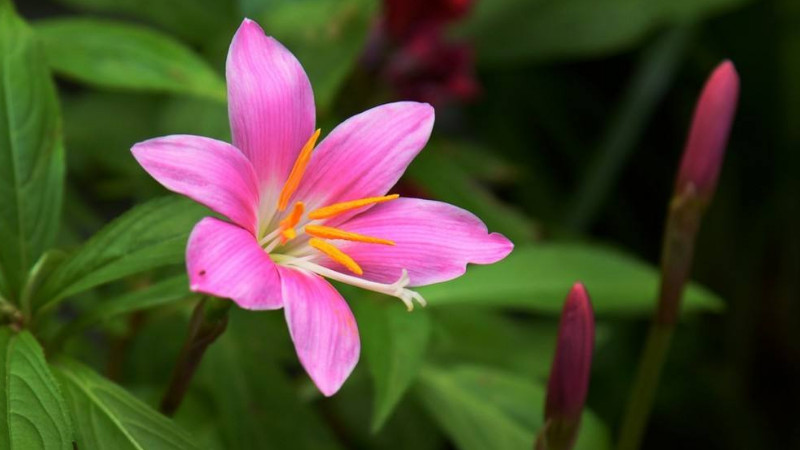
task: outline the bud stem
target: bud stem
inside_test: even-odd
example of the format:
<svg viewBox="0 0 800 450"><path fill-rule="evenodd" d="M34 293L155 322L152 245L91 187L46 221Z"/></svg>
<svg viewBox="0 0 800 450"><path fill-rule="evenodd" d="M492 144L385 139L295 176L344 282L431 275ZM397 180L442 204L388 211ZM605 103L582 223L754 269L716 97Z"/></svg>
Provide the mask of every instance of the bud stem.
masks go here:
<svg viewBox="0 0 800 450"><path fill-rule="evenodd" d="M670 204L662 250L661 281L658 304L631 392L622 425L618 450L635 450L639 448L649 416L660 377L680 310L680 304L683 290L689 274L694 251L695 237L705 205L703 201L699 199L693 186L689 184L684 192L675 196Z"/></svg>
<svg viewBox="0 0 800 450"><path fill-rule="evenodd" d="M162 399L160 406L161 412L168 416L173 415L182 401L191 380L206 350L226 329L228 320L228 312L231 305L231 301L215 298L205 297L198 302L195 308L190 322L188 335L174 367L169 385Z"/></svg>

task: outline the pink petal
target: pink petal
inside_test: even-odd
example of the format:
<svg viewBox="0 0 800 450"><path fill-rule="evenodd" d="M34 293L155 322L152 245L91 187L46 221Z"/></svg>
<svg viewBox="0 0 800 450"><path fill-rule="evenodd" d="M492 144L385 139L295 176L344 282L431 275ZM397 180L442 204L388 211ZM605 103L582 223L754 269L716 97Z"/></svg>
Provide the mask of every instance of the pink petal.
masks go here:
<svg viewBox="0 0 800 450"><path fill-rule="evenodd" d="M302 147L314 132L315 108L312 89L307 76L297 59L274 38L266 36L260 26L249 19L245 19L234 37L229 50L226 71L228 91L229 114L234 145L243 151L253 164L262 186L266 183L274 190L283 185Z"/></svg>
<svg viewBox="0 0 800 450"><path fill-rule="evenodd" d="M274 263L258 244L253 235L242 228L217 219L208 217L200 221L194 228L189 239L186 258L191 290L233 300L242 308L256 310L279 309L282 305L280 279Z"/></svg>
<svg viewBox="0 0 800 450"><path fill-rule="evenodd" d="M360 340L355 319L346 302L330 283L315 274L278 266L281 278L287 324L300 361L313 381L324 395L330 396L336 393L350 374L358 361L360 352Z"/></svg>
<svg viewBox="0 0 800 450"><path fill-rule="evenodd" d="M465 273L467 263L490 264L501 260L511 252L513 244L500 233L488 233L486 225L470 212L446 203L417 199L402 198L378 205L339 226L344 230L395 241L395 246L337 241L337 245L354 259L364 270L363 277L369 280L387 283L395 282L401 275L403 268L408 271L411 287L451 280ZM346 272L339 264L328 260L325 265Z"/></svg>
<svg viewBox="0 0 800 450"><path fill-rule="evenodd" d="M221 214L252 233L256 230L259 197L256 178L251 164L241 152L229 144L209 138L185 135L175 135L144 141L133 146L132 151L135 158L148 173L169 190L185 195Z"/></svg>
<svg viewBox="0 0 800 450"><path fill-rule="evenodd" d="M397 102L376 107L353 117L342 123L323 140L315 151L295 198L306 201L313 207L325 206L332 203L383 195L397 182L409 164L428 141L434 123L434 110L430 105L416 102Z"/></svg>

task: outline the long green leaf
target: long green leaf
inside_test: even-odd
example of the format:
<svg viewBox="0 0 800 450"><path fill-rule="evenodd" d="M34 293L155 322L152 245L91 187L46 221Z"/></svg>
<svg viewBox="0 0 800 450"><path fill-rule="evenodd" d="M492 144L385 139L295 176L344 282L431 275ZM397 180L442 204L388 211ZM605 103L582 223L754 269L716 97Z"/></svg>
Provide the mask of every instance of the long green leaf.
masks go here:
<svg viewBox="0 0 800 450"><path fill-rule="evenodd" d="M202 59L181 43L164 34L144 27L117 22L92 19L56 19L39 22L36 26L37 33L43 38L49 62L55 71L80 81L107 88L161 91L182 94L190 94L224 101L226 96L224 81Z"/></svg>
<svg viewBox="0 0 800 450"><path fill-rule="evenodd" d="M696 21L743 4L747 0L652 0L648 1L632 0L496 0L476 3L476 8L461 31L476 43L479 61L485 64L493 65L595 56L629 48L653 30L661 26Z"/></svg>
<svg viewBox="0 0 800 450"><path fill-rule="evenodd" d="M120 387L102 377L88 367L70 360L62 360L54 368L57 377L61 383L65 393L66 402L73 418L79 448L92 449L138 450L153 449L197 449L192 437L167 418L145 404Z"/></svg>
<svg viewBox="0 0 800 450"><path fill-rule="evenodd" d="M205 0L56 0L73 8L109 14L135 17L156 25L194 43L207 43L218 35L232 29L236 26L236 20L242 20L236 14L235 1Z"/></svg>
<svg viewBox="0 0 800 450"><path fill-rule="evenodd" d="M105 299L98 305L82 314L74 321L64 328L54 340L56 342L62 342L70 336L95 324L107 321L120 316L143 310L162 306L186 299L192 295L188 289L189 283L185 274L163 280L138 291L129 292L115 298Z"/></svg>
<svg viewBox="0 0 800 450"><path fill-rule="evenodd" d="M0 0L0 235L4 243L0 247L0 296L17 301L27 271L45 250L51 246L58 230L63 191L64 158L61 137L61 123L55 91L41 46L31 29L17 16L9 0Z"/></svg>
<svg viewBox="0 0 800 450"><path fill-rule="evenodd" d="M372 426L373 432L379 431L416 377L421 366L427 349L431 328L429 316L425 310L419 309L409 313L400 302L388 302L384 299L364 298L352 303L353 308L359 327L364 355L372 377L374 386L374 406Z"/></svg>
<svg viewBox="0 0 800 450"><path fill-rule="evenodd" d="M35 298L38 304L51 306L63 298L91 288L132 274L183 261L187 237L194 224L207 213L206 209L187 199L179 197L163 197L135 207L112 222L89 240L51 275Z"/></svg>
<svg viewBox="0 0 800 450"><path fill-rule="evenodd" d="M466 303L481 305L520 307L557 315L561 310L565 293L577 281L583 281L591 295L596 315L633 315L650 313L654 309L659 277L655 269L625 254L606 246L574 243L549 243L515 249L506 259L494 265L471 267L462 278L418 289L432 307ZM722 300L698 284L690 284L684 294L684 311L718 311L722 309Z"/></svg>
<svg viewBox="0 0 800 450"><path fill-rule="evenodd" d="M462 450L482 450L492 448L512 450L532 448L535 436L543 423L545 386L514 375L476 366L463 366L452 369L443 369L426 366L422 372L419 395L429 412ZM584 412L576 450L600 450L610 448L609 430L589 411Z"/></svg>
<svg viewBox="0 0 800 450"><path fill-rule="evenodd" d="M16 333L9 328L0 328L0 417L0 450L72 449L73 433L65 403L58 386L47 365L41 348L29 332Z"/></svg>

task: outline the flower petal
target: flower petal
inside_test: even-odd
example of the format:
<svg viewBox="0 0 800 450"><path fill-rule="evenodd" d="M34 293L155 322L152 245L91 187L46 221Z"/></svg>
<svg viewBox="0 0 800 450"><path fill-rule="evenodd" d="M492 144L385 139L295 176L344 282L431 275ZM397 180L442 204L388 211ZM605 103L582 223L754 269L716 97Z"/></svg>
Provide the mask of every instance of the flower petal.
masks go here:
<svg viewBox="0 0 800 450"><path fill-rule="evenodd" d="M434 110L430 105L416 102L397 102L376 107L352 117L338 126L323 140L315 151L295 198L309 202L311 207L319 207L338 202L383 195L397 182L409 164L429 140L434 120Z"/></svg>
<svg viewBox="0 0 800 450"><path fill-rule="evenodd" d="M233 38L229 51L226 68L229 114L234 145L243 151L252 163L263 188L265 182L270 190L279 190L286 180L294 162L304 144L314 132L315 108L312 88L305 72L296 58L274 38L266 36L260 26L246 18Z"/></svg>
<svg viewBox="0 0 800 450"><path fill-rule="evenodd" d="M385 283L392 283L400 277L404 268L410 276L410 286L420 286L449 280L464 274L467 263L488 264L496 262L508 255L513 248L513 244L500 233L488 233L486 225L470 212L446 203L417 199L402 198L391 202L380 204L342 224L339 228L352 232L394 241L396 245L390 246L355 242L337 241L337 246L355 260L363 270L365 279ZM347 271L335 262L328 260L322 264L337 270Z"/></svg>
<svg viewBox="0 0 800 450"><path fill-rule="evenodd" d="M280 279L274 263L258 244L253 235L238 226L213 218L208 217L200 221L194 228L188 241L186 258L191 290L230 299L245 309L258 310L277 309L282 307Z"/></svg>
<svg viewBox="0 0 800 450"><path fill-rule="evenodd" d="M287 324L300 361L313 381L324 395L330 396L336 393L355 367L360 355L360 340L354 316L346 302L330 283L317 275L294 269L278 266L281 278Z"/></svg>
<svg viewBox="0 0 800 450"><path fill-rule="evenodd" d="M255 234L259 198L257 181L251 164L240 151L229 144L209 138L185 135L174 135L149 140L136 144L132 149L133 156L148 173L169 190L185 195L225 216L238 225Z"/></svg>

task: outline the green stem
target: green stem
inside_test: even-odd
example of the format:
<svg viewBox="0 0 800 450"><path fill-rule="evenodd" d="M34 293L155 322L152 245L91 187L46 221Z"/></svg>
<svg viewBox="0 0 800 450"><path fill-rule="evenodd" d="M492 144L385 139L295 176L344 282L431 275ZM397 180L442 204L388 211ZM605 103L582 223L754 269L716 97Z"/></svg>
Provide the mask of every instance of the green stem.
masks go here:
<svg viewBox="0 0 800 450"><path fill-rule="evenodd" d="M618 450L636 450L640 447L671 340L672 335L679 315L682 293L690 271L693 255L695 238L705 203L697 197L692 185L686 192L677 194L670 204L662 251L661 282L657 307L629 399L622 425Z"/></svg>
<svg viewBox="0 0 800 450"><path fill-rule="evenodd" d="M647 339L635 382L630 395L630 399L623 421L618 450L635 450L639 448L652 406L660 375L669 347L674 327L661 324L654 323L651 328Z"/></svg>
<svg viewBox="0 0 800 450"><path fill-rule="evenodd" d="M196 370L206 350L226 329L231 301L207 297L199 301L195 308L191 319L187 338L176 362L169 385L162 399L160 406L161 412L169 416L173 415L180 405Z"/></svg>

